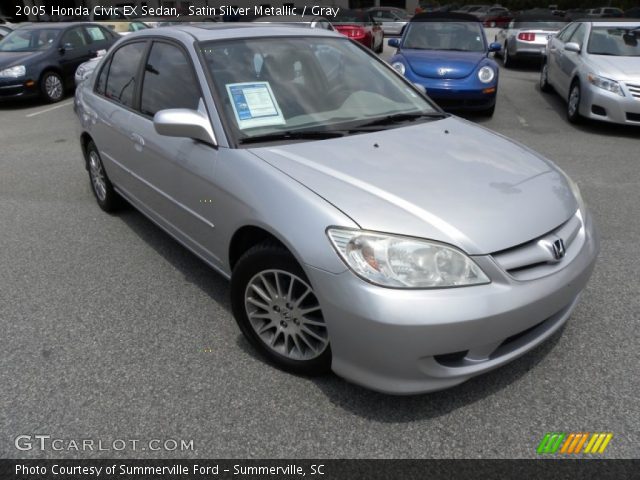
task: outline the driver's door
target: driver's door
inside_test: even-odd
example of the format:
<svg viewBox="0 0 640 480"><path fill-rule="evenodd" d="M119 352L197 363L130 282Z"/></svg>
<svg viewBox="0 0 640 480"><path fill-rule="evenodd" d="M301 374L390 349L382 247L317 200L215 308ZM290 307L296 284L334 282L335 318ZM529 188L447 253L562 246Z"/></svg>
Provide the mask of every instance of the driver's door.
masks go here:
<svg viewBox="0 0 640 480"><path fill-rule="evenodd" d="M78 66L91 58L89 42L85 34L83 27L79 26L68 29L65 31L61 38L59 46L59 61L62 72L65 85L72 85L74 82L74 75Z"/></svg>

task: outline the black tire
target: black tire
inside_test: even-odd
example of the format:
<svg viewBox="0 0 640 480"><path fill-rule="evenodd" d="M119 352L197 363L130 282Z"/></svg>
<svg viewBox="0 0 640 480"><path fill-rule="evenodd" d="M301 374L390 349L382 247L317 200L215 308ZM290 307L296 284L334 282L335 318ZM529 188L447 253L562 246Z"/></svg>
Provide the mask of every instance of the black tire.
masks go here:
<svg viewBox="0 0 640 480"><path fill-rule="evenodd" d="M64 98L65 90L64 82L61 76L55 71L46 71L42 76L40 80L40 89L42 97L49 103L55 103L60 101Z"/></svg>
<svg viewBox="0 0 640 480"><path fill-rule="evenodd" d="M513 67L514 63L514 62L510 55L508 51L508 45L506 42L502 53L502 57L503 67L508 68L509 68Z"/></svg>
<svg viewBox="0 0 640 480"><path fill-rule="evenodd" d="M548 65L547 61L543 60L541 67L539 85L541 91L545 93L549 93L553 90L552 86L548 83Z"/></svg>
<svg viewBox="0 0 640 480"><path fill-rule="evenodd" d="M100 208L106 212L111 213L115 211L122 206L122 199L114 189L112 184L109 179L104 168L98 149L93 141L89 141L86 148L86 159L90 182L91 189ZM101 174L104 190L101 189L97 179Z"/></svg>
<svg viewBox="0 0 640 480"><path fill-rule="evenodd" d="M582 119L580 114L581 92L580 84L578 80L574 80L571 85L567 102L567 118L569 122L575 124L579 123ZM574 94L574 90L577 94L576 105L575 110L573 110L572 97Z"/></svg>
<svg viewBox="0 0 640 480"><path fill-rule="evenodd" d="M480 114L485 117L489 118L493 116L495 111L495 104L490 107L486 109L481 111Z"/></svg>
<svg viewBox="0 0 640 480"><path fill-rule="evenodd" d="M288 350L287 345L291 345L290 356L296 351L291 333L287 336L288 329L294 328L295 314L278 310L273 306L276 313L267 308L255 307L264 319L264 323L259 327L254 327L249 318L247 295L249 295L251 282L261 273L265 276L273 275L272 271L282 272L285 279L287 274L292 275L306 282L305 286L296 283L297 288L310 287L307 277L295 258L282 246L273 242L268 242L252 247L239 259L233 270L231 281L231 299L232 311L239 328L247 339L269 362L282 369L296 374L309 375L320 375L330 371L331 361L331 350L327 340L323 350L318 349L318 354L313 358L297 360L276 351L276 347L267 346L266 339L261 338L257 331L262 328L263 336L271 336L271 341L282 339L282 345L278 345L278 349ZM289 306L288 293L278 298ZM303 298L310 300L316 299L313 291ZM324 322L318 307L319 315L316 319ZM268 307L264 297L257 297ZM297 343L305 347L297 335ZM307 353L313 356L313 352L309 347ZM283 281L282 290L288 290ZM305 341L312 339L305 336ZM263 290L268 293L268 287ZM275 277L268 277L270 281ZM264 318L265 314L271 318Z"/></svg>

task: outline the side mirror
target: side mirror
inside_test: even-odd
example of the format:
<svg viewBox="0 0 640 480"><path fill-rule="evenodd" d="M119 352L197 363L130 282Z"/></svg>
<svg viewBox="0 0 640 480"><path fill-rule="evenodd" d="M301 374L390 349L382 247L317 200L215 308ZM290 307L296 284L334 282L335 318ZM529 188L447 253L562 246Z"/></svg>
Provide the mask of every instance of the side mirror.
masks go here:
<svg viewBox="0 0 640 480"><path fill-rule="evenodd" d="M489 52L498 52L501 50L502 46L500 43L496 42L492 42L489 46Z"/></svg>
<svg viewBox="0 0 640 480"><path fill-rule="evenodd" d="M158 134L165 136L188 138L201 141L216 147L217 143L209 119L206 115L195 110L185 109L166 109L156 113L153 120L155 129Z"/></svg>
<svg viewBox="0 0 640 480"><path fill-rule="evenodd" d="M566 51L578 53L580 53L581 49L580 45L574 42L570 42L565 44L564 49Z"/></svg>
<svg viewBox="0 0 640 480"><path fill-rule="evenodd" d="M400 39L396 38L392 38L388 40L388 44L390 47L399 48L400 44Z"/></svg>

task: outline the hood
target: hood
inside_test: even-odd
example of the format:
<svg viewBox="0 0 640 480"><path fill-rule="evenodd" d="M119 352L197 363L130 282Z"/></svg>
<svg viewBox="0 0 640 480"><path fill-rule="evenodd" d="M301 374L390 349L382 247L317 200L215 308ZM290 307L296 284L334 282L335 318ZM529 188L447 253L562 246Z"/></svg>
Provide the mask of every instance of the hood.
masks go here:
<svg viewBox="0 0 640 480"><path fill-rule="evenodd" d="M39 51L37 52L0 52L0 70L13 66L32 62L35 59L44 52Z"/></svg>
<svg viewBox="0 0 640 480"><path fill-rule="evenodd" d="M250 149L253 153L318 194L354 220L361 228L431 239L455 245L470 254L487 254L515 246L536 238L559 226L573 215L578 207L564 175L549 162L525 148L463 120L450 118L372 133L327 140Z"/></svg>
<svg viewBox="0 0 640 480"><path fill-rule="evenodd" d="M640 83L640 57L607 56L599 55L589 55L589 60L587 66L591 66L595 71L594 73L616 80L634 80Z"/></svg>
<svg viewBox="0 0 640 480"><path fill-rule="evenodd" d="M450 79L459 79L467 77L473 72L480 61L486 57L486 53L482 52L433 51L425 50L403 49L401 53L404 56L410 67L417 75L427 78ZM446 72L443 76L438 71L442 68L446 68Z"/></svg>

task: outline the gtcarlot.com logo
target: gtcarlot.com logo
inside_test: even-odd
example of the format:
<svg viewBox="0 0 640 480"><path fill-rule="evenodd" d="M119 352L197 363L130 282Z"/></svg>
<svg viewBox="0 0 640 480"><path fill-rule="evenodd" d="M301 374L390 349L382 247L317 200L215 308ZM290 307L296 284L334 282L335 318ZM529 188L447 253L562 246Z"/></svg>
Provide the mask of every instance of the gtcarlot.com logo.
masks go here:
<svg viewBox="0 0 640 480"><path fill-rule="evenodd" d="M29 451L33 450L48 451L194 451L194 441L181 439L153 439L149 440L131 439L118 439L108 440L87 438L75 439L56 438L49 435L38 434L40 435L18 435L14 441L15 448L21 451Z"/></svg>
<svg viewBox="0 0 640 480"><path fill-rule="evenodd" d="M550 432L544 436L537 449L537 454L600 454L604 453L614 435L611 433L587 433L583 432L575 433L568 433Z"/></svg>

